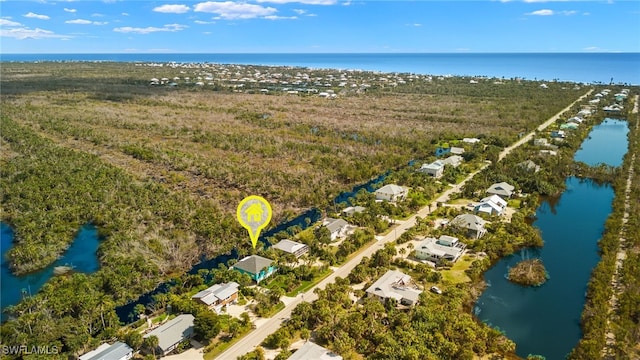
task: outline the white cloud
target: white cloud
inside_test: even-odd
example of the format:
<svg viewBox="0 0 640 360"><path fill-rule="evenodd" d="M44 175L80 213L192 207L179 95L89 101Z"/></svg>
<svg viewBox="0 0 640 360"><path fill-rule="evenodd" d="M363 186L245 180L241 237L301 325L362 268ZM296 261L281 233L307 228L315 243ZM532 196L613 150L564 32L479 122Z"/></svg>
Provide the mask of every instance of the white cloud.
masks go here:
<svg viewBox="0 0 640 360"><path fill-rule="evenodd" d="M147 34L157 32L175 32L183 30L188 26L177 24L166 24L162 28L154 27L139 28L133 27L122 27L114 28L113 31L117 32L126 33Z"/></svg>
<svg viewBox="0 0 640 360"><path fill-rule="evenodd" d="M71 8L64 8L64 11L66 12L73 13L74 13L78 10Z"/></svg>
<svg viewBox="0 0 640 360"><path fill-rule="evenodd" d="M154 8L153 11L157 12L166 13L170 13L181 14L190 11L190 7L185 5L175 4L168 4L160 6Z"/></svg>
<svg viewBox="0 0 640 360"><path fill-rule="evenodd" d="M124 12L120 14L123 16L129 16L129 13Z"/></svg>
<svg viewBox="0 0 640 360"><path fill-rule="evenodd" d="M590 46L590 47L583 48L583 51L595 52L602 51L602 49L598 47L594 46Z"/></svg>
<svg viewBox="0 0 640 360"><path fill-rule="evenodd" d="M420 23L413 23L411 24L406 24L406 26L417 27L422 27L422 24Z"/></svg>
<svg viewBox="0 0 640 360"><path fill-rule="evenodd" d="M291 19L289 20L297 19L297 17L295 16L283 16L271 15L267 15L269 16L265 16L264 19L273 20L284 20Z"/></svg>
<svg viewBox="0 0 640 360"><path fill-rule="evenodd" d="M303 15L303 14L307 13L307 10L301 9L293 9L293 11L299 15Z"/></svg>
<svg viewBox="0 0 640 360"><path fill-rule="evenodd" d="M82 19L73 19L75 20L71 20L65 21L65 23L70 24L89 25L105 25L109 23L107 22L101 22L93 21Z"/></svg>
<svg viewBox="0 0 640 360"><path fill-rule="evenodd" d="M202 25L211 24L215 24L215 22L211 21L205 21L199 20L195 20L194 23Z"/></svg>
<svg viewBox="0 0 640 360"><path fill-rule="evenodd" d="M91 17L104 17L104 15L100 13L95 13L91 14Z"/></svg>
<svg viewBox="0 0 640 360"><path fill-rule="evenodd" d="M243 3L237 3L230 1L219 2L209 1L207 2L199 3L194 6L194 11L199 12L213 13L218 15L218 18L223 19L248 19L273 15L278 11L274 8L270 7L264 7L259 5Z"/></svg>
<svg viewBox="0 0 640 360"><path fill-rule="evenodd" d="M0 26L13 27L23 26L22 24L17 22L6 19L4 19L0 18Z"/></svg>
<svg viewBox="0 0 640 360"><path fill-rule="evenodd" d="M28 13L22 16L29 18L35 18L43 20L49 20L50 18L49 16L45 15L38 14L31 12Z"/></svg>
<svg viewBox="0 0 640 360"><path fill-rule="evenodd" d="M266 3L264 2L280 4L294 3L298 3L312 5L333 5L337 3L337 0L255 0L259 3Z"/></svg>
<svg viewBox="0 0 640 360"><path fill-rule="evenodd" d="M528 13L526 15L545 16L549 16L554 15L554 14L553 10L547 9L541 9L543 10L539 10Z"/></svg>
<svg viewBox="0 0 640 360"><path fill-rule="evenodd" d="M32 29L24 27L19 28L7 29L0 29L0 36L5 37L10 37L15 38L20 40L29 39L50 39L54 38L65 39L69 39L71 36L56 34L52 31L40 29L41 28Z"/></svg>

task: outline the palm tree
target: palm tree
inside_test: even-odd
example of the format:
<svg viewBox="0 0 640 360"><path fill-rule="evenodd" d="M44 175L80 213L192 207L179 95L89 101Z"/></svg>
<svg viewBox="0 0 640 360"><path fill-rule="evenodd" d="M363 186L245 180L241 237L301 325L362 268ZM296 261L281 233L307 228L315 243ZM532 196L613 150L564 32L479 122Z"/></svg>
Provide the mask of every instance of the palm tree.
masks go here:
<svg viewBox="0 0 640 360"><path fill-rule="evenodd" d="M151 350L154 357L155 359L155 351L159 344L159 340L157 336L153 335L146 337L143 341L143 345L146 349Z"/></svg>

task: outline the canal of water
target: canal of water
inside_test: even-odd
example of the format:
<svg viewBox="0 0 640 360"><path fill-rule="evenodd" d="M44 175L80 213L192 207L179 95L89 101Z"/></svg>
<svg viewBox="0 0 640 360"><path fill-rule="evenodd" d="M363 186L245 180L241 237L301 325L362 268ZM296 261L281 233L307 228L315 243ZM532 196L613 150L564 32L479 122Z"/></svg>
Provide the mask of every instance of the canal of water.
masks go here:
<svg viewBox="0 0 640 360"><path fill-rule="evenodd" d="M614 192L610 184L599 185L590 180L571 177L566 179L566 189L558 199L547 199L538 207L533 225L540 230L545 245L540 249L525 249L501 260L484 274L488 286L474 306L475 315L481 320L501 330L516 343L516 353L524 358L529 354L537 354L545 356L547 360L564 359L581 337L580 318L585 302L585 296L591 272L599 260L597 242L601 237L606 219L611 212ZM605 119L601 124L593 128L588 139L583 142L581 150L575 154L575 159L591 165L602 163L613 166L619 166L628 147L627 132L627 121ZM529 258L541 258L551 278L540 287L523 287L506 280L507 270L521 260Z"/></svg>

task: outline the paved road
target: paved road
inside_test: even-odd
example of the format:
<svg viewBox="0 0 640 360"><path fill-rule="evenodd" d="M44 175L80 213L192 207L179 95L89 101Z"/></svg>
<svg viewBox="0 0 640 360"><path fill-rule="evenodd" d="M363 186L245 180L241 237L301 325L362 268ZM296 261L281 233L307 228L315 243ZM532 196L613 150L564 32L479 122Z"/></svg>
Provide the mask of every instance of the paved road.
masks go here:
<svg viewBox="0 0 640 360"><path fill-rule="evenodd" d="M424 207L408 219L398 223L395 229L390 232L375 244L367 248L339 268L313 288L295 298L291 301L287 301L285 308L268 320L262 323L254 330L217 357L223 360L234 359L253 350L270 334L276 331L286 319L290 318L293 309L302 301L311 302L317 299L317 295L313 291L317 288L324 289L326 285L334 282L337 277L345 278L361 261L363 257L370 257L387 243L394 241L403 234L406 230L415 225L417 216L423 218L429 214L431 206L435 209L437 202L446 202L453 193L459 192L464 184L490 164L486 163L478 170L470 174L461 182L450 188L443 193L432 203ZM537 130L543 130L557 120L561 114L568 110L575 104L590 94L594 90L591 90L538 127ZM514 149L530 140L535 135L535 131L528 134L512 145L504 149L500 154L499 159L503 158Z"/></svg>

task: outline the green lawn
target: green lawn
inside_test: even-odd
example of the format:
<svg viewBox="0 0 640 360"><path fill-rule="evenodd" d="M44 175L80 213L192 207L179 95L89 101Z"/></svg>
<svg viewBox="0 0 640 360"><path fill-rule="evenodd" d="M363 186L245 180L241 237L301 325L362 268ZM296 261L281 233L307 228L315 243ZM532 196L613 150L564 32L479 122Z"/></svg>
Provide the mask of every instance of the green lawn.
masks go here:
<svg viewBox="0 0 640 360"><path fill-rule="evenodd" d="M442 270L441 272L443 276L443 282L446 284L456 284L461 283L470 282L471 280L465 272L471 265L474 259L469 256L470 255L466 255L457 261L451 269L447 270Z"/></svg>
<svg viewBox="0 0 640 360"><path fill-rule="evenodd" d="M297 287L291 291L285 294L290 297L294 297L300 292L304 292L311 288L317 284L328 276L333 272L331 269L327 269L327 270L315 276L312 280L308 281L304 281Z"/></svg>

